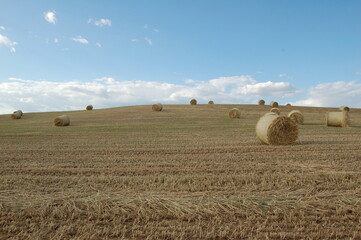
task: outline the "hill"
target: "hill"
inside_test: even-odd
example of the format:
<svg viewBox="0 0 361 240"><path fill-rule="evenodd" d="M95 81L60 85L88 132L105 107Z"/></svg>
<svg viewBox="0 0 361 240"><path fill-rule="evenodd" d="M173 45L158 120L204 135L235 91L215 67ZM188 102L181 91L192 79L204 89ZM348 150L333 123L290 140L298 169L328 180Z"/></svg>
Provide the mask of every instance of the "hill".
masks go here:
<svg viewBox="0 0 361 240"><path fill-rule="evenodd" d="M270 107L251 105L216 105L165 105L163 112L151 112L151 106L140 106L84 111L37 113L25 113L22 119L12 120L9 115L0 115L0 239L228 239L340 239L361 238L361 137L361 109L350 109L351 127L347 128L326 127L324 123L325 112L339 110L330 108L280 107L281 115L286 115L290 110L297 109L304 113L306 123L300 126L298 141L292 146L270 146L262 144L255 136L255 126L260 116L269 111ZM67 127L52 127L53 118L65 113L70 117L71 125ZM241 110L241 119L230 119L227 111L236 106Z"/></svg>

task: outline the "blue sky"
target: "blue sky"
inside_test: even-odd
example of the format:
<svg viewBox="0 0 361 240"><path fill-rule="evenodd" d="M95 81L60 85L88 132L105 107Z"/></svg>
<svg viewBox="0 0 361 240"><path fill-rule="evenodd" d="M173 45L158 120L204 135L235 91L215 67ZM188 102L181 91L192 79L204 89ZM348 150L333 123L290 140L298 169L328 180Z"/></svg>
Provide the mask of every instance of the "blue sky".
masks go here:
<svg viewBox="0 0 361 240"><path fill-rule="evenodd" d="M282 103L317 106L333 106L348 105L352 107L360 107L361 81L361 1L294 1L190 0L174 1L170 0L86 1L40 1L0 0L0 98L0 113L22 108L26 111L50 111L83 109L85 105L92 103L97 108L142 104L151 104L157 100L165 104L188 103L190 98L196 98L205 103L212 98L217 103L255 103L260 97L267 101L276 100Z"/></svg>

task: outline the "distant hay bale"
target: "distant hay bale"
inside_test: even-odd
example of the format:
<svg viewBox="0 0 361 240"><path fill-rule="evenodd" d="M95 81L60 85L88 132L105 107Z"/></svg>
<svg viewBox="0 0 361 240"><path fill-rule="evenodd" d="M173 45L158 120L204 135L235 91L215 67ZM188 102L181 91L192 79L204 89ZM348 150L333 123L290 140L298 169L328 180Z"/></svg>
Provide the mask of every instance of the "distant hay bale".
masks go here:
<svg viewBox="0 0 361 240"><path fill-rule="evenodd" d="M11 116L12 119L20 119L22 116L22 112L18 110L18 111L13 112L13 114Z"/></svg>
<svg viewBox="0 0 361 240"><path fill-rule="evenodd" d="M265 105L265 100L262 99L258 101L258 105Z"/></svg>
<svg viewBox="0 0 361 240"><path fill-rule="evenodd" d="M272 101L271 100L270 106L273 108L278 108L279 107L278 102Z"/></svg>
<svg viewBox="0 0 361 240"><path fill-rule="evenodd" d="M210 104L214 104L214 101L211 100L207 103Z"/></svg>
<svg viewBox="0 0 361 240"><path fill-rule="evenodd" d="M341 106L339 109L342 111L348 111L351 109L349 107L345 106Z"/></svg>
<svg viewBox="0 0 361 240"><path fill-rule="evenodd" d="M291 105L292 104L288 103L287 102L286 107L291 107Z"/></svg>
<svg viewBox="0 0 361 240"><path fill-rule="evenodd" d="M196 105L197 104L197 100L195 99L191 99L190 102L191 105Z"/></svg>
<svg viewBox="0 0 361 240"><path fill-rule="evenodd" d="M70 120L68 116L66 115L62 115L57 117L54 119L54 126L66 126L70 125Z"/></svg>
<svg viewBox="0 0 361 240"><path fill-rule="evenodd" d="M86 110L93 110L93 106L92 105L88 105L86 108Z"/></svg>
<svg viewBox="0 0 361 240"><path fill-rule="evenodd" d="M258 122L256 126L256 134L259 139L263 142L270 145L286 145L294 143L298 137L298 125L288 117L282 116L278 116L276 113L270 112L261 117Z"/></svg>
<svg viewBox="0 0 361 240"><path fill-rule="evenodd" d="M163 107L164 106L160 103L156 103L158 104L153 104L152 106L152 110L155 111L162 111Z"/></svg>
<svg viewBox="0 0 361 240"><path fill-rule="evenodd" d="M292 110L294 111L289 112L288 117L292 119L290 120L293 120L295 123L300 124L302 125L304 122L304 117L301 111L297 110Z"/></svg>
<svg viewBox="0 0 361 240"><path fill-rule="evenodd" d="M240 110L238 108L234 108L230 110L229 115L230 118L240 118Z"/></svg>
<svg viewBox="0 0 361 240"><path fill-rule="evenodd" d="M13 113L18 112L22 115L20 116L23 116L23 114L22 110L16 110L18 111L14 111Z"/></svg>
<svg viewBox="0 0 361 240"><path fill-rule="evenodd" d="M344 127L349 127L349 115L348 111L343 111L341 112L327 112L326 115L326 124L327 126Z"/></svg>
<svg viewBox="0 0 361 240"><path fill-rule="evenodd" d="M278 115L280 115L280 111L279 108L273 107L275 108L271 108L270 111L271 112L273 112L277 114Z"/></svg>

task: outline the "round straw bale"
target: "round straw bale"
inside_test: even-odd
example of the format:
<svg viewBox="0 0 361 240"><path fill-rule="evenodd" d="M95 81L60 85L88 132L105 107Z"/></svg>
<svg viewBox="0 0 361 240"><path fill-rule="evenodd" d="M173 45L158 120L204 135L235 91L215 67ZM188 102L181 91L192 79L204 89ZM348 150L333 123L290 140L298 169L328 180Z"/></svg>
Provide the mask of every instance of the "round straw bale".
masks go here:
<svg viewBox="0 0 361 240"><path fill-rule="evenodd" d="M86 110L93 110L93 106L92 105L88 105L86 108Z"/></svg>
<svg viewBox="0 0 361 240"><path fill-rule="evenodd" d="M195 99L191 99L190 102L191 105L196 105L197 104L197 100Z"/></svg>
<svg viewBox="0 0 361 240"><path fill-rule="evenodd" d="M275 108L271 108L270 111L271 112L273 112L277 114L278 115L280 115L280 111L279 108L273 107Z"/></svg>
<svg viewBox="0 0 361 240"><path fill-rule="evenodd" d="M54 126L66 126L70 125L70 120L68 116L66 115L62 115L57 117L54 119Z"/></svg>
<svg viewBox="0 0 361 240"><path fill-rule="evenodd" d="M240 110L238 108L234 108L230 110L229 115L230 118L240 118Z"/></svg>
<svg viewBox="0 0 361 240"><path fill-rule="evenodd" d="M155 111L162 111L163 107L164 106L160 103L156 103L158 104L153 104L152 106L152 110Z"/></svg>
<svg viewBox="0 0 361 240"><path fill-rule="evenodd" d="M327 112L326 115L326 124L327 126L344 127L348 127L349 125L349 120L348 111L344 111L340 112Z"/></svg>
<svg viewBox="0 0 361 240"><path fill-rule="evenodd" d="M285 145L294 143L298 137L298 125L288 117L283 116L279 116L274 113L268 113L260 118L256 126L256 134L259 139L263 142L270 145Z"/></svg>
<svg viewBox="0 0 361 240"><path fill-rule="evenodd" d="M304 121L304 117L302 113L303 112L301 112L298 110L294 110L290 112L289 111L288 117L292 119L295 123L300 124L302 125Z"/></svg>
<svg viewBox="0 0 361 240"><path fill-rule="evenodd" d="M277 102L273 101L271 101L270 106L274 108L278 108L279 106Z"/></svg>
<svg viewBox="0 0 361 240"><path fill-rule="evenodd" d="M288 103L287 102L286 107L291 107L291 105L292 104Z"/></svg>
<svg viewBox="0 0 361 240"><path fill-rule="evenodd" d="M211 100L207 103L210 104L214 104L214 101Z"/></svg>
<svg viewBox="0 0 361 240"><path fill-rule="evenodd" d="M14 111L13 113L18 112L20 112L21 116L23 116L23 114L22 110L16 110L18 111Z"/></svg>
<svg viewBox="0 0 361 240"><path fill-rule="evenodd" d="M16 119L20 119L22 116L22 112L20 111L16 111L12 113L14 114L11 115L11 118Z"/></svg>
<svg viewBox="0 0 361 240"><path fill-rule="evenodd" d="M349 111L350 110L349 107L345 106L341 106L339 109L342 111Z"/></svg>
<svg viewBox="0 0 361 240"><path fill-rule="evenodd" d="M258 105L265 105L265 100L262 99L258 101Z"/></svg>

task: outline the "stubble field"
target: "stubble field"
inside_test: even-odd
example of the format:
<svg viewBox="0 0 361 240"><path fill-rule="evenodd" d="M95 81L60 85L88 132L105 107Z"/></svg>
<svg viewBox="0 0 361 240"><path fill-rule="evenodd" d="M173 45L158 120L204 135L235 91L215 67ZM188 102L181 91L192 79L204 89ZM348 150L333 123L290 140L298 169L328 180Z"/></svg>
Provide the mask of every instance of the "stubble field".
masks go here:
<svg viewBox="0 0 361 240"><path fill-rule="evenodd" d="M304 113L306 123L299 128L299 138L295 144L288 146L270 146L262 144L255 136L255 126L260 116L269 111L270 107L251 105L165 105L163 112L151 112L151 106L139 106L87 111L64 112L71 118L71 127L52 127L53 118L64 113L25 113L22 119L12 120L9 115L0 115L0 239L333 239L361 239L361 109L350 109L351 128L325 127L324 115L328 111L339 111L334 108L279 107L282 115L286 115L290 110L297 109ZM227 112L235 106L241 110L241 119L230 119Z"/></svg>

